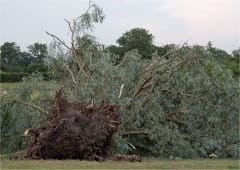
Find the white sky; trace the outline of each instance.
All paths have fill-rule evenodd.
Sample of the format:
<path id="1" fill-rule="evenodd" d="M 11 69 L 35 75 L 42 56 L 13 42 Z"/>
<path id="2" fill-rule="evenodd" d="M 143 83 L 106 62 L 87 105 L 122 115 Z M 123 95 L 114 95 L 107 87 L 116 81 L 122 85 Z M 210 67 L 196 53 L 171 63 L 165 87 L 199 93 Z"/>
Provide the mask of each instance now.
<path id="1" fill-rule="evenodd" d="M 150 31 L 155 37 L 154 42 L 158 45 L 162 45 L 168 43 L 175 43 L 180 44 L 186 41 L 190 44 L 195 44 L 206 45 L 208 41 L 212 41 L 214 46 L 230 52 L 240 46 L 240 0 L 95 0 L 94 2 L 103 8 L 106 18 L 103 24 L 99 24 L 95 26 L 94 34 L 100 42 L 107 45 L 115 43 L 116 39 L 120 37 L 126 31 L 136 27 L 143 27 Z M 83 11 L 87 8 L 88 0 L 0 0 L 0 45 L 7 41 L 15 41 L 22 49 L 26 49 L 26 46 L 36 42 L 49 43 L 52 39 L 44 33 L 46 30 L 59 36 L 66 40 L 68 35 L 67 25 L 65 23 L 63 18 L 71 19 L 81 15 Z"/>

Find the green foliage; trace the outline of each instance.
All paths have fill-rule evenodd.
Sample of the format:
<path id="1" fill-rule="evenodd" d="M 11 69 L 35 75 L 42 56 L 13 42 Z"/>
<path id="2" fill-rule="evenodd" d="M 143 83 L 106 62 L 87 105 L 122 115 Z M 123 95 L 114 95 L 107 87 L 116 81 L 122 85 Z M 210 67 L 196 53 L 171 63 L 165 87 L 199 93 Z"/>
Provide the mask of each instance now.
<path id="1" fill-rule="evenodd" d="M 115 143 L 114 144 L 113 153 L 118 154 L 128 154 L 131 149 L 128 143 L 126 142 L 128 141 L 120 136 L 116 136 L 114 139 Z"/>
<path id="2" fill-rule="evenodd" d="M 17 103 L 10 99 L 6 98 L 2 98 L 1 101 L 1 109 L 0 113 L 1 117 L 0 119 L 1 127 L 1 153 L 7 153 L 12 152 L 23 149 L 26 147 L 26 140 L 22 135 L 26 129 L 33 126 L 33 122 L 36 121 L 39 116 L 37 118 L 36 112 L 35 112 L 28 108 L 22 106 L 21 104 Z"/>
<path id="3" fill-rule="evenodd" d="M 21 66 L 18 65 L 4 64 L 2 65 L 1 66 L 1 70 L 5 72 L 25 72 L 25 68 Z"/>
<path id="4" fill-rule="evenodd" d="M 77 18 L 76 17 L 75 24 L 76 28 L 74 28 L 76 32 L 81 34 L 82 33 L 93 29 L 94 27 L 94 23 L 102 23 L 105 17 L 104 13 L 103 12 L 102 8 L 101 8 L 96 4 L 91 1 L 90 2 L 89 7 L 87 11 Z"/>
<path id="5" fill-rule="evenodd" d="M 213 152 L 222 157 L 239 157 L 239 141 L 238 137 L 239 127 L 239 106 L 238 99 L 240 92 L 237 83 L 232 77 L 232 73 L 215 59 L 211 57 L 200 48 L 187 46 L 181 48 L 169 55 L 168 59 L 159 57 L 151 60 L 143 60 L 139 59 L 139 54 L 135 51 L 128 52 L 121 63 L 116 66 L 114 59 L 110 55 L 103 53 L 101 57 L 95 62 L 91 63 L 90 68 L 92 73 L 90 79 L 86 79 L 80 74 L 75 74 L 77 81 L 77 86 L 73 85 L 71 79 L 67 78 L 65 83 L 66 93 L 69 97 L 76 100 L 87 101 L 94 100 L 95 103 L 101 103 L 101 101 L 109 101 L 120 106 L 121 124 L 116 142 L 115 151 L 121 153 L 127 152 L 169 158 L 191 158 L 204 157 Z M 146 89 L 138 95 L 134 96 L 141 86 L 150 77 L 152 77 L 146 85 Z M 118 98 L 120 87 L 124 83 L 124 88 L 121 98 Z M 129 132 L 141 132 L 133 135 Z"/>
<path id="6" fill-rule="evenodd" d="M 52 47 L 50 52 L 50 56 L 47 57 L 45 61 L 45 64 L 48 68 L 49 72 L 49 76 L 54 80 L 56 80 L 61 81 L 64 77 L 68 76 L 67 72 L 63 65 L 66 61 L 67 55 L 69 58 L 68 54 L 64 54 L 55 52 L 55 48 L 54 44 L 51 44 L 50 47 Z"/>
<path id="7" fill-rule="evenodd" d="M 142 56 L 142 58 L 151 58 L 152 55 L 155 50 L 153 44 L 153 35 L 149 33 L 146 29 L 140 28 L 135 28 L 129 31 L 128 31 L 121 36 L 117 41 L 117 42 L 124 51 L 125 52 L 132 50 L 137 49 Z"/>
<path id="8" fill-rule="evenodd" d="M 174 45 L 168 45 L 158 48 L 152 45 L 153 36 L 144 29 L 137 28 L 125 33 L 118 40 L 120 47 L 111 46 L 104 52 L 98 49 L 98 45 L 94 38 L 86 34 L 93 29 L 93 23 L 103 22 L 104 16 L 101 9 L 91 2 L 89 8 L 86 13 L 73 20 L 73 23 L 68 22 L 72 37 L 70 46 L 66 44 L 51 34 L 56 40 L 51 46 L 50 56 L 45 61 L 51 70 L 53 75 L 63 83 L 65 94 L 72 100 L 79 100 L 83 102 L 93 101 L 95 105 L 106 101 L 119 106 L 121 124 L 115 138 L 114 153 L 134 153 L 149 156 L 156 156 L 166 158 L 190 158 L 207 157 L 209 153 L 214 153 L 221 157 L 240 157 L 239 124 L 239 101 L 240 91 L 238 83 L 234 78 L 238 63 L 234 60 L 224 51 L 213 47 L 209 42 L 207 47 L 197 46 L 186 46 L 178 47 Z M 0 107 L 4 120 L 4 131 L 0 133 L 5 138 L 10 138 L 8 134 L 15 135 L 21 133 L 15 129 L 16 112 L 25 115 L 34 115 L 24 107 L 15 107 L 10 101 Z M 30 101 L 46 109 L 49 103 L 41 101 L 40 96 L 49 96 L 48 91 L 36 84 L 37 79 L 27 79 L 30 83 L 21 88 L 19 98 L 24 101 Z M 16 143 L 9 148 L 21 148 L 21 143 Z M 8 144 L 4 142 L 2 147 L 7 148 Z M 33 90 L 37 88 L 44 91 Z M 157 53 L 153 53 L 157 48 Z"/>
<path id="9" fill-rule="evenodd" d="M 35 60 L 35 62 L 43 62 L 44 58 L 46 58 L 48 54 L 47 47 L 47 45 L 46 44 L 38 43 L 34 43 L 33 45 L 29 45 L 28 48 L 30 53 L 34 56 Z"/>
<path id="10" fill-rule="evenodd" d="M 0 120 L 1 128 L 0 132 L 1 136 L 1 153 L 8 153 L 17 151 L 25 148 L 29 137 L 24 137 L 22 136 L 25 130 L 32 127 L 37 127 L 42 120 L 47 116 L 46 114 L 41 112 L 35 108 L 23 103 L 27 103 L 31 105 L 35 105 L 48 110 L 50 105 L 50 97 L 53 95 L 54 91 L 52 91 L 55 87 L 50 86 L 51 82 L 45 83 L 40 83 L 43 81 L 43 77 L 37 74 L 30 77 L 26 78 L 23 82 L 18 84 L 9 94 L 0 96 L 1 103 L 0 108 Z"/>
<path id="11" fill-rule="evenodd" d="M 20 73 L 22 72 L 26 72 L 30 73 L 37 72 L 46 72 L 47 68 L 44 64 L 44 60 L 47 56 L 47 46 L 46 44 L 36 43 L 34 45 L 30 45 L 28 48 L 30 53 L 23 51 L 24 52 L 21 51 L 19 46 L 17 46 L 15 42 L 5 42 L 1 47 L 1 57 L 0 55 L 1 61 L 1 70 L 2 70 L 9 73 L 3 75 L 2 82 L 16 82 L 21 80 L 25 73 Z"/>
<path id="12" fill-rule="evenodd" d="M 13 72 L 0 72 L 0 82 L 18 82 L 22 81 L 23 78 L 29 75 L 28 73 L 21 72 L 17 73 Z"/>
<path id="13" fill-rule="evenodd" d="M 45 63 L 32 63 L 28 65 L 27 68 L 27 72 L 31 73 L 38 72 L 46 72 L 48 69 L 46 65 L 43 64 Z"/>
<path id="14" fill-rule="evenodd" d="M 12 65 L 17 63 L 20 52 L 20 47 L 15 44 L 17 43 L 13 42 L 7 42 L 5 43 L 0 47 L 1 53 L 0 52 L 1 56 L 0 55 L 1 59 L 1 65 L 7 64 L 11 64 Z"/>
<path id="15" fill-rule="evenodd" d="M 105 52 L 109 53 L 115 62 L 114 64 L 117 65 L 122 61 L 125 51 L 124 50 L 122 47 L 120 47 L 113 45 L 111 45 L 105 48 Z"/>
<path id="16" fill-rule="evenodd" d="M 0 47 L 1 51 L 1 56 L 0 54 L 1 62 L 1 70 L 3 70 L 7 72 L 24 72 L 26 69 L 27 65 L 34 61 L 36 59 L 29 53 L 25 52 L 21 52 L 20 47 L 15 44 L 17 43 L 13 42 L 6 42 Z"/>
<path id="17" fill-rule="evenodd" d="M 233 74 L 234 78 L 239 78 L 240 74 L 239 55 L 239 49 L 233 51 L 232 54 L 233 55 L 230 55 L 226 52 L 223 50 L 213 47 L 212 43 L 210 42 L 209 42 L 206 48 L 206 52 L 207 52 L 209 56 L 213 57 L 219 64 L 224 66 L 226 68 L 230 70 Z"/>
<path id="18" fill-rule="evenodd" d="M 176 49 L 176 45 L 174 44 L 166 44 L 166 45 L 159 47 L 156 46 L 155 49 L 156 47 L 158 56 L 161 56 L 159 57 L 164 56 L 168 54 L 174 50 Z M 166 57 L 168 57 L 167 55 Z"/>
<path id="19" fill-rule="evenodd" d="M 240 47 L 232 52 L 232 56 L 234 60 L 236 63 L 240 63 Z"/>

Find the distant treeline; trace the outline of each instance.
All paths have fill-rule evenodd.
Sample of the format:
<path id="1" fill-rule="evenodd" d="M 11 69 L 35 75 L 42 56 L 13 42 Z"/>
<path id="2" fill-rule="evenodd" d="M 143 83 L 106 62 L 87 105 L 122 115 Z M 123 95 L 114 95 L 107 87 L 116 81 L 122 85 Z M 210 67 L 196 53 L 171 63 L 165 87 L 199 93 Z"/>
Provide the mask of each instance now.
<path id="1" fill-rule="evenodd" d="M 0 48 L 1 68 L 1 82 L 16 82 L 21 81 L 22 77 L 36 72 L 41 73 L 47 78 L 45 79 L 53 78 L 51 68 L 46 64 L 48 60 L 56 60 L 56 56 L 52 56 L 49 54 L 47 44 L 39 43 L 38 42 L 28 46 L 26 51 L 22 51 L 18 45 L 14 42 L 5 42 Z M 137 50 L 140 55 L 139 58 L 144 59 L 151 59 L 155 56 L 156 57 L 163 57 L 168 58 L 168 55 L 179 46 L 175 44 L 167 44 L 162 46 L 158 46 L 153 44 L 153 35 L 149 33 L 146 29 L 140 28 L 135 28 L 129 31 L 128 31 L 118 38 L 116 42 L 119 45 L 110 45 L 103 49 L 99 47 L 99 43 L 96 42 L 94 37 L 90 36 L 84 36 L 78 39 L 76 46 L 80 54 L 84 54 L 86 50 L 94 52 L 91 53 L 96 53 L 98 51 L 109 53 L 112 57 L 117 58 L 115 61 L 117 66 L 123 59 L 126 53 L 132 50 Z M 236 49 L 230 54 L 223 50 L 214 47 L 210 41 L 206 46 L 202 46 L 198 45 L 190 46 L 186 45 L 186 47 L 199 49 L 203 53 L 215 58 L 219 62 L 223 64 L 226 68 L 230 69 L 235 77 L 239 77 L 240 72 L 239 70 L 240 52 L 240 48 Z"/>

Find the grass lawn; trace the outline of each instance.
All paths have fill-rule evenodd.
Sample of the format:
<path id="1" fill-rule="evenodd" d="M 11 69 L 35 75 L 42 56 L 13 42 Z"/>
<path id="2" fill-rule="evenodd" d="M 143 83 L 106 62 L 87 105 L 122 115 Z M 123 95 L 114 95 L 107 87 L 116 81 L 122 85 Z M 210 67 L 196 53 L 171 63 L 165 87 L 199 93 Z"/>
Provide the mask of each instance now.
<path id="1" fill-rule="evenodd" d="M 91 162 L 87 161 L 69 160 L 57 161 L 59 160 L 14 160 L 2 159 L 1 162 L 1 169 L 240 169 L 239 160 L 235 159 L 210 159 L 188 160 L 170 160 L 150 159 L 146 159 L 139 163 L 121 162 L 113 162 L 109 161 L 103 162 Z"/>
<path id="2" fill-rule="evenodd" d="M 21 82 L 17 82 L 15 83 L 0 83 L 0 87 L 8 91 L 8 90 L 12 90 L 19 87 L 20 86 L 24 84 Z M 42 82 L 38 82 L 39 87 L 40 86 L 42 86 L 46 87 L 46 86 L 50 88 L 56 88 L 60 86 L 61 85 L 59 85 L 56 83 L 54 83 L 50 81 L 51 82 L 45 81 L 40 81 Z"/>
<path id="3" fill-rule="evenodd" d="M 11 90 L 17 87 L 20 83 L 0 83 L 0 88 L 4 89 L 8 91 L 9 90 Z"/>
<path id="4" fill-rule="evenodd" d="M 8 95 L 4 95 L 7 96 L 13 96 L 18 93 L 20 92 L 18 91 L 24 91 L 24 88 L 28 88 L 33 90 L 33 94 L 31 94 L 36 96 L 36 93 L 38 93 L 42 91 L 52 93 L 50 94 L 54 95 L 55 90 L 59 89 L 61 86 L 62 85 L 55 83 L 57 82 L 49 81 L 41 81 L 39 82 L 35 82 L 31 84 L 27 84 L 22 82 L 12 83 L 0 83 L 0 88 L 6 90 Z"/>

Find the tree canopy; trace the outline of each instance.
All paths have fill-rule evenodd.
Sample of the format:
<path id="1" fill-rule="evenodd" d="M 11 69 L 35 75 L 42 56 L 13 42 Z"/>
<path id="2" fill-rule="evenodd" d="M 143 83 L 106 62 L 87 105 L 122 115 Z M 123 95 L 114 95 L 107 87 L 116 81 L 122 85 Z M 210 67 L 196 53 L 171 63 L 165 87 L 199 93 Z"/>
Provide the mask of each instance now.
<path id="1" fill-rule="evenodd" d="M 19 46 L 14 42 L 7 42 L 5 43 L 0 47 L 1 53 L 0 52 L 1 56 L 1 65 L 6 64 L 16 64 L 18 62 L 20 53 L 21 51 Z"/>
<path id="2" fill-rule="evenodd" d="M 30 53 L 35 57 L 37 63 L 38 62 L 43 62 L 43 59 L 47 57 L 48 53 L 47 49 L 47 45 L 45 44 L 39 43 L 35 43 L 32 45 L 30 45 L 27 47 Z"/>
<path id="3" fill-rule="evenodd" d="M 128 31 L 126 32 L 116 41 L 123 50 L 125 52 L 132 50 L 137 49 L 142 56 L 142 58 L 151 58 L 152 54 L 155 50 L 153 46 L 153 35 L 149 33 L 146 29 L 142 28 L 135 28 Z"/>

